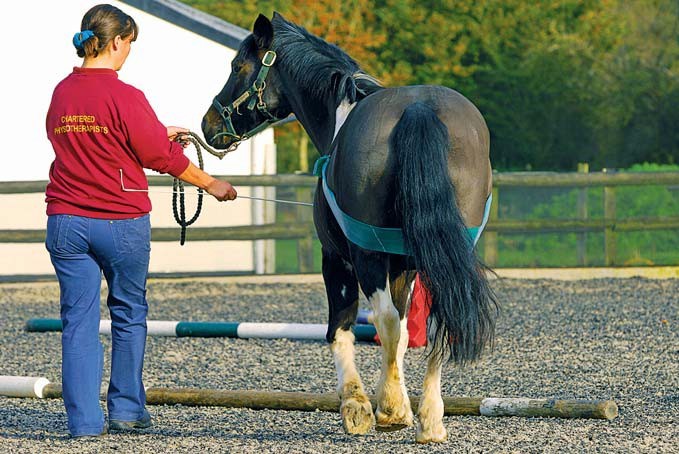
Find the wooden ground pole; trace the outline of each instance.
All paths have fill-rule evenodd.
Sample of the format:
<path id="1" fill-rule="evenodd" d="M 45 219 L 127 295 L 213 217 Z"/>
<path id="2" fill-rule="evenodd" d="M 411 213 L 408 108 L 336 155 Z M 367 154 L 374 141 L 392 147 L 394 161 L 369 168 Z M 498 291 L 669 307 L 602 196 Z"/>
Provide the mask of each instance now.
<path id="1" fill-rule="evenodd" d="M 328 393 L 324 394 L 316 393 L 244 390 L 235 391 L 191 388 L 167 388 L 151 387 L 146 390 L 147 404 L 155 405 L 219 406 L 223 407 L 299 411 L 318 411 L 338 412 L 341 404 L 336 394 Z M 579 418 L 611 420 L 618 416 L 618 407 L 613 400 L 564 400 L 556 399 L 444 397 L 444 416 L 496 416 Z M 59 384 L 48 384 L 43 391 L 44 398 L 61 398 L 61 388 Z M 418 408 L 419 396 L 411 396 L 411 404 L 414 409 Z M 376 397 L 369 396 L 374 408 L 376 408 Z"/>

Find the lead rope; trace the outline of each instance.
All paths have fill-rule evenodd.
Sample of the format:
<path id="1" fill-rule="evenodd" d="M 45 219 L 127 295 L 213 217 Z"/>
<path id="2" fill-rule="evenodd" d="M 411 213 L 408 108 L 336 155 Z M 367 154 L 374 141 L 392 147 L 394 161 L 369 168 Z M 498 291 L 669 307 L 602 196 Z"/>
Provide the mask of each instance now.
<path id="1" fill-rule="evenodd" d="M 190 220 L 186 221 L 186 214 L 184 184 L 180 179 L 174 177 L 173 182 L 173 192 L 172 203 L 174 219 L 180 227 L 180 246 L 185 244 L 187 227 L 196 222 L 201 212 L 204 192 L 200 187 L 197 191 L 198 193 L 197 207 L 195 213 Z M 201 147 L 211 154 L 221 159 L 229 152 L 234 150 L 216 151 L 209 146 L 196 134 L 192 132 L 179 134 L 175 141 L 179 142 L 188 141 L 192 143 L 196 149 L 198 159 L 199 167 L 202 171 L 204 167 Z M 177 200 L 179 200 L 179 211 L 177 207 Z"/>
<path id="2" fill-rule="evenodd" d="M 198 187 L 197 193 L 198 197 L 196 212 L 190 220 L 186 221 L 184 183 L 180 180 L 174 177 L 173 182 L 173 197 L 172 201 L 173 213 L 175 220 L 181 228 L 180 235 L 180 245 L 184 245 L 186 238 L 186 228 L 195 222 L 198 218 L 202 209 L 202 204 L 204 191 Z M 218 151 L 212 148 L 208 145 L 196 134 L 192 132 L 188 132 L 179 134 L 175 141 L 180 142 L 188 141 L 192 143 L 196 149 L 200 170 L 204 169 L 202 153 L 201 148 L 216 157 L 222 159 L 227 154 L 235 150 L 233 146 L 223 151 Z M 238 196 L 248 199 L 279 203 L 313 207 L 313 203 L 286 200 L 272 199 L 249 196 Z M 124 191 L 141 191 L 137 189 L 129 189 L 125 188 L 123 180 L 123 174 L 121 169 L 121 185 Z M 177 200 L 179 200 L 179 210 L 177 207 Z"/>

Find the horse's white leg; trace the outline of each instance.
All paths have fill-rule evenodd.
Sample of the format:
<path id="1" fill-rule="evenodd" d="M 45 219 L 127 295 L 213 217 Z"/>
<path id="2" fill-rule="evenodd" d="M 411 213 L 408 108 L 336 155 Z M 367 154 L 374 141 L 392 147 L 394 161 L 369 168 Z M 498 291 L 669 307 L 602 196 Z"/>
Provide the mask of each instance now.
<path id="1" fill-rule="evenodd" d="M 340 411 L 342 418 L 344 430 L 351 434 L 365 434 L 371 429 L 375 422 L 371 403 L 364 391 L 363 385 L 355 365 L 354 356 L 354 343 L 355 337 L 352 332 L 338 328 L 335 333 L 335 338 L 331 346 L 338 378 L 338 386 L 337 390 L 341 401 Z"/>
<path id="2" fill-rule="evenodd" d="M 398 311 L 393 304 L 389 288 L 389 284 L 387 281 L 384 290 L 377 289 L 374 294 L 369 297 L 374 313 L 374 321 L 382 346 L 382 362 L 380 378 L 377 389 L 376 429 L 381 430 L 397 430 L 413 424 L 413 416 L 405 384 L 403 369 L 403 360 L 408 344 L 407 317 L 400 320 Z"/>
<path id="3" fill-rule="evenodd" d="M 416 439 L 417 443 L 444 442 L 447 438 L 447 432 L 443 424 L 444 406 L 441 394 L 441 378 L 442 362 L 439 355 L 432 354 L 429 359 L 423 385 L 423 394 L 419 404 L 418 415 L 419 423 L 417 427 Z"/>
<path id="4" fill-rule="evenodd" d="M 341 401 L 340 411 L 345 432 L 352 434 L 363 434 L 369 431 L 374 424 L 374 417 L 371 403 L 365 393 L 354 359 L 354 345 L 355 337 L 352 331 L 348 329 L 355 319 L 358 306 L 358 283 L 352 264 L 330 251 L 324 248 L 322 269 L 329 303 L 329 313 L 328 330 L 326 337 L 330 343 L 338 378 L 337 392 Z"/>

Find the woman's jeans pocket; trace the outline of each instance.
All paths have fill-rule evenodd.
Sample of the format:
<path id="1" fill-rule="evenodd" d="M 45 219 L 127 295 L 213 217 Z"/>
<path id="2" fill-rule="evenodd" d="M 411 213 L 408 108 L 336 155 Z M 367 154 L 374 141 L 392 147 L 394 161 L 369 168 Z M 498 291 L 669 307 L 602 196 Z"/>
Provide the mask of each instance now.
<path id="1" fill-rule="evenodd" d="M 47 250 L 51 253 L 58 251 L 64 251 L 69 243 L 68 239 L 71 221 L 73 220 L 73 216 L 69 215 L 50 215 L 48 218 L 45 245 Z"/>
<path id="2" fill-rule="evenodd" d="M 150 250 L 150 239 L 151 235 L 150 216 L 148 214 L 137 218 L 118 220 L 114 220 L 110 222 L 113 238 L 115 245 L 116 251 L 121 254 L 125 254 Z"/>

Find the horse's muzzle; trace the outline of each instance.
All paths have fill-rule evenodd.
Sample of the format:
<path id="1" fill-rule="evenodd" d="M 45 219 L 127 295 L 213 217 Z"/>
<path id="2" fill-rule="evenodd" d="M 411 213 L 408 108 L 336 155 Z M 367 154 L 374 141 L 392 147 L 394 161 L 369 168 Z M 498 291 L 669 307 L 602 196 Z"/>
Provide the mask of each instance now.
<path id="1" fill-rule="evenodd" d="M 232 146 L 237 139 L 228 135 L 224 134 L 224 130 L 221 126 L 221 120 L 214 122 L 209 119 L 207 114 L 203 119 L 201 125 L 201 129 L 203 133 L 203 136 L 208 144 L 212 147 L 218 149 L 226 149 Z"/>

